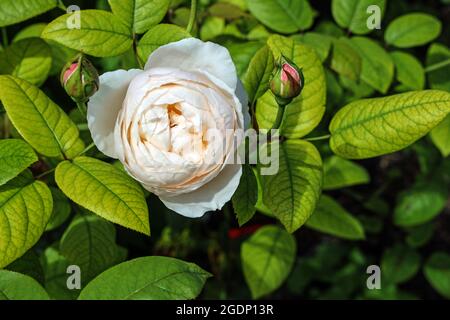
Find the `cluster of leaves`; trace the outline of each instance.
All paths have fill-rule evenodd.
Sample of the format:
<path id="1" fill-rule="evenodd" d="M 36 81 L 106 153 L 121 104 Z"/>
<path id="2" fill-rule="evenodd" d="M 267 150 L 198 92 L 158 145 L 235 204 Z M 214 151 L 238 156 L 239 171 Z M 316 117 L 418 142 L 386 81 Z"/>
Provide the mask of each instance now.
<path id="1" fill-rule="evenodd" d="M 450 77 L 449 33 L 441 27 L 449 20 L 446 0 L 430 1 L 332 0 L 317 4 L 304 0 L 201 0 L 194 34 L 203 40 L 215 41 L 229 49 L 249 98 L 255 128 L 271 129 L 279 107 L 267 86 L 275 61 L 282 54 L 296 63 L 304 71 L 305 85 L 302 94 L 286 106 L 280 129 L 282 144 L 270 147 L 280 155 L 278 174 L 269 176 L 259 174 L 264 165 L 244 166 L 240 187 L 223 213 L 193 221 L 172 215 L 155 197 L 147 193 L 123 171 L 120 163 L 111 163 L 94 149 L 85 120 L 76 110 L 56 81 L 63 64 L 80 51 L 93 57 L 100 72 L 140 67 L 158 46 L 192 36 L 186 30 L 190 15 L 189 0 L 98 0 L 94 7 L 90 1 L 76 1 L 83 10 L 78 15 L 81 29 L 68 27 L 77 13 L 61 14 L 67 8 L 58 0 L 3 0 L 0 4 L 0 23 L 3 45 L 0 49 L 1 138 L 0 143 L 0 269 L 0 299 L 191 299 L 198 296 L 206 282 L 203 297 L 222 298 L 300 296 L 314 298 L 411 298 L 429 296 L 420 290 L 410 293 L 400 286 L 416 280 L 421 288 L 430 286 L 420 279 L 420 266 L 427 281 L 440 295 L 450 298 L 450 276 L 449 233 L 445 228 L 450 180 Z M 383 275 L 383 290 L 366 290 L 366 267 L 371 264 L 380 264 Z M 82 269 L 82 291 L 67 289 L 67 266 L 76 265 Z M 379 31 L 367 28 L 368 6 L 378 5 L 383 22 Z M 209 268 L 213 276 L 198 266 L 178 259 L 187 259 Z M 226 232 L 239 224 L 238 237 Z M 242 275 L 248 286 L 243 286 L 236 274 Z"/>

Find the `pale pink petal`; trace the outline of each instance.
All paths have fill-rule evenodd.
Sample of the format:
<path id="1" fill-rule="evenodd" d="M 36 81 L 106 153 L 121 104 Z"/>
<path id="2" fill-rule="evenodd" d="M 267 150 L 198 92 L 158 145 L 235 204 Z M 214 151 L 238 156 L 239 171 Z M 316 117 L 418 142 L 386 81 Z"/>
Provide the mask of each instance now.
<path id="1" fill-rule="evenodd" d="M 195 38 L 188 38 L 162 46 L 160 47 L 151 54 L 145 66 L 145 70 L 161 67 L 166 68 L 177 68 L 184 71 L 193 72 L 202 72 L 210 74 L 223 82 L 234 91 L 237 85 L 237 75 L 235 66 L 227 49 L 221 46 L 211 42 L 204 42 Z"/>
<path id="2" fill-rule="evenodd" d="M 114 135 L 114 130 L 118 114 L 121 108 L 126 95 L 127 90 L 131 80 L 139 74 L 143 72 L 142 70 L 133 69 L 128 71 L 123 70 L 119 70 L 112 72 L 108 72 L 100 76 L 100 85 L 99 90 L 90 100 L 88 104 L 88 112 L 87 116 L 88 126 L 95 144 L 101 152 L 108 156 L 116 159 L 118 158 L 115 146 Z"/>
<path id="3" fill-rule="evenodd" d="M 225 166 L 221 173 L 214 179 L 200 188 L 190 193 L 180 195 L 172 197 L 168 197 L 160 196 L 161 201 L 170 209 L 186 217 L 195 218 L 203 216 L 207 212 L 221 209 L 231 198 L 235 192 L 239 184 L 242 173 L 242 169 L 241 165 L 230 164 Z"/>

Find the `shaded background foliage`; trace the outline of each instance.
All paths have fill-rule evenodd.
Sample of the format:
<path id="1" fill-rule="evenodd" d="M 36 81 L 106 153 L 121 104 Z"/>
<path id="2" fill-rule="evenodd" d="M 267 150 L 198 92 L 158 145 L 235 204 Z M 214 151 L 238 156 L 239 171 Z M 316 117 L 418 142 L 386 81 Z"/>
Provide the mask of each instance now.
<path id="1" fill-rule="evenodd" d="M 281 286 L 268 274 L 268 290 L 252 295 L 278 299 L 310 298 L 315 299 L 431 299 L 450 298 L 450 203 L 448 199 L 450 180 L 450 166 L 447 134 L 446 151 L 440 150 L 429 135 L 402 151 L 376 158 L 350 162 L 334 156 L 327 141 L 314 141 L 325 162 L 325 177 L 324 194 L 317 210 L 342 213 L 337 219 L 346 219 L 345 230 L 340 233 L 336 220 L 330 220 L 332 227 L 318 232 L 327 221 L 310 221 L 293 235 L 291 246 L 274 249 L 292 251 L 293 261 L 279 268 L 289 274 Z M 92 227 L 107 235 L 95 242 L 95 248 L 83 248 L 84 230 L 72 231 L 78 227 L 70 219 L 83 210 L 66 200 L 56 189 L 51 189 L 54 199 L 61 199 L 58 209 L 63 218 L 53 226 L 47 226 L 47 231 L 30 251 L 6 268 L 30 275 L 42 284 L 53 298 L 75 298 L 79 293 L 64 291 L 66 265 L 77 246 L 79 250 L 96 250 L 96 261 L 89 262 L 86 282 L 108 268 L 122 261 L 150 255 L 169 256 L 193 262 L 215 275 L 207 281 L 199 298 L 210 299 L 239 299 L 252 297 L 245 278 L 245 246 L 259 246 L 253 243 L 256 230 L 262 226 L 276 224 L 275 220 L 259 210 L 250 222 L 240 228 L 231 202 L 219 213 L 208 214 L 198 220 L 190 220 L 171 212 L 153 195 L 148 198 L 152 236 L 148 237 L 102 220 L 92 221 Z M 321 36 L 351 38 L 352 32 L 336 25 L 331 9 L 333 1 L 311 1 L 299 20 L 300 26 L 293 30 L 264 26 L 249 12 L 245 0 L 201 0 L 197 32 L 201 39 L 214 41 L 227 47 L 233 56 L 240 76 L 244 75 L 250 60 L 274 30 L 311 45 L 320 57 L 326 70 L 327 100 L 325 115 L 319 126 L 307 137 L 326 135 L 331 117 L 344 105 L 364 97 L 379 97 L 412 89 L 437 88 L 449 91 L 449 65 L 434 72 L 420 73 L 402 77 L 398 71 L 388 83 L 374 79 L 352 80 L 343 76 L 348 75 L 332 54 L 338 49 Z M 400 1 L 388 1 L 381 29 L 364 36 L 384 44 L 386 28 L 396 17 L 413 12 L 427 13 L 437 18 L 443 27 L 439 37 L 426 45 L 403 49 L 387 44 L 383 45 L 387 52 L 400 51 L 412 55 L 425 67 L 450 58 L 450 7 L 448 1 Z M 65 60 L 61 59 L 52 69 L 41 89 L 69 114 L 77 124 L 83 121 L 71 101 L 60 88 L 58 74 Z M 92 59 L 100 73 L 123 68 L 138 67 L 131 51 L 117 57 Z M 189 1 L 174 0 L 163 22 L 186 26 L 189 14 Z M 27 26 L 41 22 L 47 23 L 60 16 L 61 10 L 55 9 L 45 14 L 7 28 L 7 36 L 10 40 Z M 366 286 L 366 267 L 373 264 L 380 265 L 382 270 L 382 290 L 368 290 Z M 110 10 L 107 1 L 74 1 L 70 2 L 84 9 L 93 8 Z M 432 56 L 429 51 L 434 42 L 447 48 L 446 58 Z M 46 163 L 39 162 L 31 168 L 35 175 L 47 171 Z M 4 131 L 17 136 L 13 128 L 0 127 Z M 405 61 L 404 55 L 394 55 L 394 61 Z M 85 140 L 89 140 L 89 132 L 82 129 L 81 134 Z M 89 155 L 105 159 L 97 151 L 90 151 Z M 415 82 L 421 75 L 425 77 L 423 84 Z M 70 231 L 75 232 L 75 240 L 71 240 Z M 48 282 L 49 275 L 59 280 Z M 359 52 L 344 53 L 348 57 Z M 113 247 L 112 254 L 104 253 Z M 283 256 L 277 258 L 282 265 Z M 54 245 L 59 242 L 59 251 Z"/>

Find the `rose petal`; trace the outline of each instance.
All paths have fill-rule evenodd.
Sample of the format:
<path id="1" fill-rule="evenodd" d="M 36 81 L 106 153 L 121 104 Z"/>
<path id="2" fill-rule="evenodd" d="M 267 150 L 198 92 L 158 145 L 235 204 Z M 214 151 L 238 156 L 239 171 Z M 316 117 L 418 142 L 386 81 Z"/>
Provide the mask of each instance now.
<path id="1" fill-rule="evenodd" d="M 195 38 L 188 38 L 162 46 L 160 47 L 151 54 L 145 66 L 145 70 L 161 67 L 168 68 L 176 68 L 184 71 L 197 72 L 206 72 L 221 80 L 234 91 L 237 85 L 237 75 L 235 66 L 227 49 L 211 42 L 204 42 Z"/>
<path id="2" fill-rule="evenodd" d="M 115 146 L 114 137 L 114 132 L 117 116 L 121 108 L 126 95 L 127 90 L 131 80 L 144 71 L 136 69 L 127 71 L 123 70 L 119 70 L 112 72 L 108 72 L 100 76 L 100 86 L 99 90 L 90 100 L 88 104 L 87 120 L 89 129 L 95 144 L 100 151 L 109 157 L 117 159 L 118 157 Z"/>
<path id="3" fill-rule="evenodd" d="M 227 165 L 217 177 L 202 187 L 190 193 L 180 195 L 172 197 L 168 197 L 160 196 L 161 201 L 170 209 L 184 216 L 194 218 L 203 216 L 205 212 L 221 209 L 225 203 L 229 201 L 236 190 L 239 184 L 242 173 L 242 169 L 241 165 Z"/>

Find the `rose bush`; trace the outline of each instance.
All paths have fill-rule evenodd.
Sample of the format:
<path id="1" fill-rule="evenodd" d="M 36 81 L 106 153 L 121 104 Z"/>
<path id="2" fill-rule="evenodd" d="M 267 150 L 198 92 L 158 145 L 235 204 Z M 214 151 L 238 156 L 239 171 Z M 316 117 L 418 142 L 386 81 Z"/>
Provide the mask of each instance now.
<path id="1" fill-rule="evenodd" d="M 88 124 L 94 141 L 99 150 L 110 157 L 120 160 L 129 174 L 143 185 L 145 189 L 159 196 L 167 207 L 187 217 L 199 217 L 208 211 L 220 209 L 231 197 L 237 189 L 242 172 L 241 165 L 236 162 L 237 149 L 243 136 L 244 122 L 243 113 L 247 113 L 247 97 L 236 75 L 236 69 L 227 49 L 213 43 L 206 43 L 194 38 L 189 38 L 160 47 L 151 54 L 143 70 L 117 70 L 100 76 L 100 89 L 91 99 L 88 106 Z"/>

